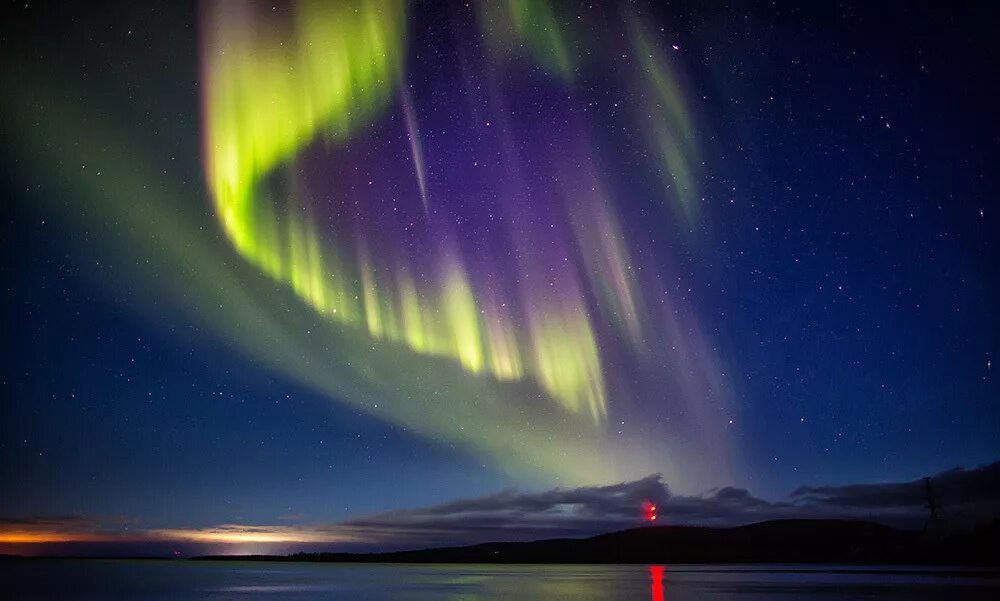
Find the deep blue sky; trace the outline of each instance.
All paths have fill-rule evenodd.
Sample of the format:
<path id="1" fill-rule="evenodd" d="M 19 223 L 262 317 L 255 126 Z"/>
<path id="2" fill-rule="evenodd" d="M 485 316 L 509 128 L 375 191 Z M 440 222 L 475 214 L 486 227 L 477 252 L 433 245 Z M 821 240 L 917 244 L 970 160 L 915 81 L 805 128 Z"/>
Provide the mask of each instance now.
<path id="1" fill-rule="evenodd" d="M 724 365 L 735 402 L 734 421 L 719 428 L 738 459 L 734 482 L 764 496 L 779 496 L 799 485 L 910 479 L 960 465 L 984 464 L 1000 456 L 1000 396 L 994 367 L 1000 338 L 997 256 L 998 59 L 990 8 L 918 3 L 895 7 L 737 3 L 711 8 L 681 3 L 662 9 L 665 44 L 678 44 L 685 55 L 688 91 L 704 128 L 703 212 L 695 243 L 660 237 L 649 252 L 673 262 Z M 104 277 L 131 262 L 127 252 L 106 253 L 90 236 L 50 216 L 26 167 L 16 147 L 2 149 L 0 221 L 3 321 L 0 389 L 0 516 L 67 515 L 125 516 L 147 527 L 202 526 L 223 523 L 272 523 L 286 513 L 321 521 L 475 496 L 526 483 L 446 442 L 428 440 L 331 400 L 259 365 L 177 312 L 129 298 L 142 282 L 108 286 Z M 11 11 L 3 27 L 4 70 L 30 67 L 68 97 L 126 127 L 175 161 L 164 169 L 188 188 L 200 187 L 195 10 L 189 6 L 97 8 L 74 5 Z M 447 36 L 422 34 L 449 23 L 431 6 L 413 12 L 414 43 L 449 53 Z M 587 81 L 581 94 L 601 98 L 600 77 Z M 434 78 L 442 67 L 418 67 L 415 78 Z M 193 206 L 209 206 L 205 195 L 189 199 Z M 4 132 L 20 127 L 4 118 Z"/>

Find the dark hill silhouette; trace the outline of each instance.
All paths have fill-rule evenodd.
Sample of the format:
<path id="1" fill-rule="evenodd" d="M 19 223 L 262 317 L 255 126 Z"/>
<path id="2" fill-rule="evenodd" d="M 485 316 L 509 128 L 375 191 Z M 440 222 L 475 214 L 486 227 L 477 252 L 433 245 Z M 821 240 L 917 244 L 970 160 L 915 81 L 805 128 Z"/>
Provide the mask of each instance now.
<path id="1" fill-rule="evenodd" d="M 380 553 L 301 553 L 288 556 L 216 556 L 196 558 L 206 560 L 224 560 L 228 559 L 339 562 L 478 563 L 844 563 L 871 564 L 932 563 L 947 564 L 996 564 L 999 558 L 1000 521 L 971 532 L 956 534 L 946 538 L 931 539 L 921 533 L 896 529 L 872 522 L 839 520 L 777 520 L 730 528 L 679 526 L 643 527 L 581 539 L 553 539 L 519 543 L 489 543 L 467 546 Z"/>

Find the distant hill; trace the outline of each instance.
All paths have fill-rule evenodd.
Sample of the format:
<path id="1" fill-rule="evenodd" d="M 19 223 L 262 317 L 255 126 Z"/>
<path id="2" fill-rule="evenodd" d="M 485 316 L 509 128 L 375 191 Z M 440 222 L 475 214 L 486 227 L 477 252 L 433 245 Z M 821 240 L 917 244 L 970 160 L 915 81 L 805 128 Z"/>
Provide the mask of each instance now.
<path id="1" fill-rule="evenodd" d="M 716 528 L 685 526 L 664 526 L 636 528 L 583 539 L 554 539 L 520 543 L 490 543 L 468 546 L 381 553 L 301 553 L 288 556 L 212 556 L 197 558 L 203 560 L 262 560 L 340 562 L 461 563 L 843 563 L 878 564 L 896 563 L 995 564 L 1000 560 L 1000 521 L 973 531 L 933 539 L 917 532 L 900 530 L 872 522 L 837 520 L 777 520 L 730 528 Z"/>

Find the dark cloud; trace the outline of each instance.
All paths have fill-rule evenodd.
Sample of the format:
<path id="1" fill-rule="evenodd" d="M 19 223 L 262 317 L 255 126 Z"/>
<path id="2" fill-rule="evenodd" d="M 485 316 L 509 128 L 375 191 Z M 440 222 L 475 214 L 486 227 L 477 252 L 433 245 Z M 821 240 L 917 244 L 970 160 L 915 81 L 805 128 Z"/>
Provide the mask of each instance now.
<path id="1" fill-rule="evenodd" d="M 579 537 L 638 525 L 642 522 L 639 509 L 644 502 L 659 504 L 666 502 L 672 496 L 658 474 L 635 481 L 603 486 L 557 489 L 536 493 L 528 493 L 508 490 L 478 498 L 460 500 L 426 508 L 392 511 L 340 523 L 330 527 L 339 533 L 349 532 L 353 539 L 392 544 L 460 544 L 490 540 L 529 540 L 544 537 Z"/>
<path id="2" fill-rule="evenodd" d="M 921 480 L 899 483 L 801 487 L 792 493 L 792 497 L 817 505 L 846 507 L 866 509 L 874 508 L 923 506 L 926 502 L 925 482 Z M 1000 495 L 1000 461 L 986 466 L 970 470 L 959 468 L 940 473 L 932 478 L 931 483 L 935 496 L 943 502 L 963 505 L 971 503 L 996 502 Z"/>
<path id="3" fill-rule="evenodd" d="M 908 482 L 835 486 L 804 486 L 794 491 L 791 496 L 797 504 L 827 511 L 897 522 L 923 520 L 928 517 L 927 485 L 923 479 Z M 965 525 L 1000 516 L 1000 462 L 969 470 L 957 468 L 940 473 L 930 479 L 930 485 L 942 519 L 957 525 Z"/>
<path id="4" fill-rule="evenodd" d="M 924 480 L 877 484 L 801 487 L 783 500 L 773 501 L 760 498 L 741 488 L 729 487 L 712 490 L 702 495 L 674 495 L 658 473 L 639 480 L 609 485 L 531 492 L 508 491 L 421 508 L 391 511 L 332 524 L 262 525 L 229 524 L 200 529 L 125 530 L 98 526 L 95 522 L 76 516 L 0 520 L 0 533 L 28 535 L 50 533 L 71 534 L 63 540 L 168 543 L 175 546 L 196 545 L 189 552 L 263 552 L 280 553 L 304 550 L 390 550 L 468 544 L 492 541 L 519 541 L 565 537 L 583 537 L 642 525 L 642 503 L 649 502 L 658 505 L 659 523 L 720 526 L 738 525 L 773 519 L 802 518 L 838 518 L 871 519 L 902 527 L 921 527 L 928 515 Z M 1000 515 L 1000 462 L 970 470 L 955 469 L 933 476 L 932 485 L 946 523 L 957 526 L 987 520 Z M 293 521 L 301 516 L 281 516 Z"/>
<path id="5" fill-rule="evenodd" d="M 511 491 L 419 509 L 390 512 L 344 522 L 333 527 L 339 532 L 350 531 L 352 538 L 390 546 L 426 543 L 441 544 L 480 542 L 488 540 L 527 540 L 557 536 L 586 536 L 641 525 L 641 504 L 645 501 L 657 503 L 662 523 L 729 526 L 773 519 L 802 518 L 838 518 L 871 519 L 903 527 L 920 527 L 929 515 L 924 480 L 895 483 L 800 487 L 785 500 L 773 501 L 760 498 L 741 488 L 726 487 L 695 496 L 673 495 L 658 474 L 640 480 L 608 486 L 561 489 L 532 493 Z M 1000 462 L 970 470 L 954 469 L 932 477 L 932 485 L 944 519 L 956 526 L 1000 516 Z"/>

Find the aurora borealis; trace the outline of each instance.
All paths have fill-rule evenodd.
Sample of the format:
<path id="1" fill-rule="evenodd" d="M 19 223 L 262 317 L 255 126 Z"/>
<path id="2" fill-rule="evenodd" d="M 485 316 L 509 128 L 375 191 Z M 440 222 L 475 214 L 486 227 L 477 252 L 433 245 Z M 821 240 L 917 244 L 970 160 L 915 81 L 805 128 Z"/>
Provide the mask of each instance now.
<path id="1" fill-rule="evenodd" d="M 685 372 L 696 362 L 715 372 L 714 356 L 665 355 L 655 350 L 670 338 L 659 315 L 645 310 L 644 287 L 663 287 L 656 264 L 639 260 L 644 242 L 625 234 L 609 186 L 597 173 L 602 158 L 593 148 L 585 106 L 572 98 L 572 80 L 585 74 L 567 28 L 559 25 L 548 2 L 485 3 L 460 26 L 479 31 L 485 43 L 470 42 L 454 50 L 464 72 L 430 80 L 430 86 L 447 86 L 447 104 L 470 106 L 469 114 L 445 123 L 411 89 L 407 68 L 406 3 L 301 2 L 280 14 L 266 7 L 210 3 L 205 10 L 202 56 L 206 178 L 221 228 L 240 255 L 265 274 L 289 287 L 307 307 L 328 320 L 368 335 L 374 344 L 403 348 L 414 354 L 447 359 L 500 392 L 495 404 L 515 403 L 525 388 L 505 388 L 492 383 L 521 382 L 540 389 L 531 404 L 555 404 L 556 420 L 573 422 L 577 436 L 599 439 L 608 418 L 608 393 L 631 394 L 600 359 L 616 347 L 634 364 L 680 361 Z M 633 125 L 651 127 L 650 153 L 659 157 L 649 171 L 667 181 L 660 202 L 682 206 L 685 218 L 693 213 L 692 159 L 695 134 L 679 88 L 661 54 L 629 15 L 622 31 L 634 48 L 646 55 L 632 82 L 651 98 L 645 114 L 635 106 Z M 551 88 L 552 105 L 536 116 L 510 107 L 528 99 L 518 90 L 523 78 Z M 433 424 L 434 432 L 479 446 L 494 435 L 478 427 L 470 438 L 465 421 L 451 425 Z M 527 147 L 521 121 L 541 118 L 559 123 L 535 148 Z M 383 379 L 377 365 L 368 377 L 376 387 Z M 390 403 L 385 408 L 394 418 L 407 411 Z M 460 160 L 454 152 L 464 146 L 473 155 Z M 702 404 L 707 391 L 693 391 Z"/>
<path id="2" fill-rule="evenodd" d="M 513 147 L 517 144 L 497 82 L 485 94 L 472 92 L 470 82 L 456 94 L 485 107 L 477 122 L 463 122 L 443 136 L 475 135 L 483 160 L 464 167 L 486 172 L 477 178 L 462 172 L 437 185 L 447 189 L 429 201 L 418 118 L 406 91 L 404 5 L 391 3 L 329 4 L 306 2 L 293 6 L 288 39 L 271 33 L 283 28 L 250 8 L 213 7 L 205 53 L 207 177 L 222 227 L 240 255 L 273 277 L 288 284 L 306 304 L 337 322 L 366 329 L 373 339 L 404 344 L 416 353 L 449 357 L 473 374 L 486 373 L 499 381 L 530 378 L 569 412 L 586 414 L 599 424 L 607 416 L 604 375 L 580 275 L 587 273 L 590 294 L 602 293 L 597 309 L 625 325 L 635 343 L 648 326 L 637 313 L 638 295 L 626 246 L 611 207 L 582 156 L 575 167 L 532 176 L 587 180 L 591 188 L 555 189 L 515 176 L 513 186 L 501 181 L 526 169 Z M 350 135 L 370 124 L 394 89 L 400 81 L 396 126 L 369 136 L 374 161 L 401 132 L 408 138 L 416 190 L 403 179 L 368 191 L 338 195 L 337 187 L 362 167 L 349 160 L 322 179 L 330 190 L 312 191 L 295 156 L 319 137 L 327 138 L 326 147 L 350 144 Z M 552 12 L 546 2 L 512 2 L 485 10 L 477 24 L 494 38 L 509 35 L 523 42 L 566 77 L 570 61 L 559 25 L 542 20 L 551 39 L 537 40 L 524 23 Z M 269 195 L 266 180 L 284 162 L 292 171 L 289 198 Z M 470 228 L 454 227 L 484 203 L 499 215 Z M 392 216 L 360 208 L 358 196 L 382 209 L 390 196 Z M 321 205 L 333 205 L 337 219 L 325 224 L 316 214 Z M 580 146 L 586 135 L 571 128 L 563 145 Z M 678 163 L 675 149 L 664 152 L 668 166 Z M 535 247 L 556 255 L 556 261 L 532 254 Z M 668 88 L 655 64 L 649 67 L 661 87 Z M 461 229 L 471 229 L 478 248 L 466 250 L 470 234 Z M 338 165 L 340 157 L 331 152 L 324 164 Z M 492 70 L 481 76 L 495 83 L 500 75 Z M 517 205 L 544 204 L 544 213 Z M 585 256 L 588 270 L 577 264 L 576 256 Z M 378 254 L 370 249 L 372 239 L 380 240 Z M 472 282 L 467 264 L 479 275 Z M 513 279 L 501 274 L 513 266 Z"/>
<path id="3" fill-rule="evenodd" d="M 265 543 L 287 531 L 312 544 L 333 539 L 307 534 L 308 524 L 325 524 L 519 488 L 532 491 L 641 482 L 658 473 L 669 493 L 713 500 L 719 487 L 737 485 L 774 499 L 803 484 L 900 481 L 995 460 L 1000 447 L 993 362 L 997 340 L 994 199 L 990 192 L 989 86 L 974 74 L 996 62 L 982 55 L 975 11 L 902 12 L 906 26 L 879 37 L 887 8 L 867 8 L 848 18 L 831 6 L 794 9 L 749 3 L 726 7 L 638 2 L 586 4 L 547 0 L 444 2 L 377 0 L 205 1 L 183 5 L 26 8 L 8 24 L 2 70 L 5 312 L 10 315 L 0 418 L 0 479 L 18 494 L 0 498 L 0 516 L 63 524 L 83 515 L 99 531 L 133 528 L 164 540 L 237 542 L 245 525 L 261 525 Z M 962 22 L 930 53 L 922 36 L 942 19 Z"/>

